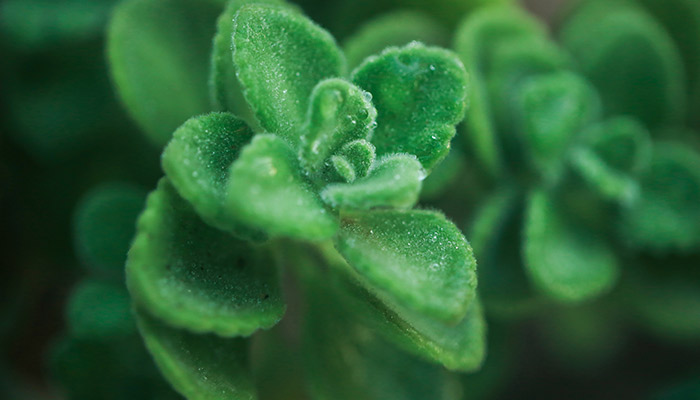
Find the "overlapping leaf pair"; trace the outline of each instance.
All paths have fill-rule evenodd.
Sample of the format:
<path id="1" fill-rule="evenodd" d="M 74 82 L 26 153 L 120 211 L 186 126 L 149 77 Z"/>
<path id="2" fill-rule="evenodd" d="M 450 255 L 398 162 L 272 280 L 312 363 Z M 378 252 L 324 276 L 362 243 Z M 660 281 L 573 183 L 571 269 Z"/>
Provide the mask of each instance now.
<path id="1" fill-rule="evenodd" d="M 472 87 L 472 103 L 464 125 L 471 151 L 501 187 L 485 204 L 472 225 L 473 246 L 480 260 L 483 295 L 493 307 L 529 304 L 525 299 L 533 299 L 523 280 L 521 263 L 531 283 L 549 297 L 563 301 L 583 301 L 607 292 L 616 283 L 621 262 L 614 243 L 629 242 L 661 249 L 688 248 L 700 244 L 697 229 L 698 194 L 698 154 L 675 143 L 652 142 L 649 130 L 681 120 L 682 112 L 673 103 L 684 96 L 676 88 L 684 86 L 676 70 L 679 58 L 667 37 L 660 34 L 638 9 L 626 6 L 589 2 L 595 6 L 583 7 L 563 30 L 564 43 L 571 55 L 548 39 L 542 26 L 516 9 L 508 7 L 487 7 L 467 17 L 457 32 L 456 49 L 476 82 Z M 632 42 L 655 51 L 625 49 Z M 637 85 L 646 73 L 654 85 Z M 610 22 L 609 30 L 599 28 L 601 19 Z M 658 101 L 658 107 L 640 109 Z M 659 66 L 652 72 L 649 65 Z"/>
<path id="2" fill-rule="evenodd" d="M 391 48 L 367 59 L 346 78 L 345 58 L 330 35 L 290 7 L 232 1 L 220 18 L 213 50 L 210 87 L 216 107 L 224 110 L 192 118 L 177 129 L 163 153 L 162 164 L 166 174 L 149 198 L 127 261 L 127 283 L 138 310 L 141 332 L 162 371 L 178 391 L 191 398 L 245 398 L 255 395 L 246 367 L 245 343 L 239 338 L 276 324 L 285 312 L 273 253 L 285 258 L 285 264 L 315 264 L 305 281 L 312 307 L 309 329 L 336 341 L 323 326 L 329 313 L 346 312 L 348 329 L 372 332 L 408 352 L 458 371 L 477 369 L 484 357 L 484 322 L 475 296 L 476 266 L 470 247 L 459 230 L 438 211 L 413 210 L 424 178 L 445 156 L 466 107 L 467 77 L 461 62 L 451 52 L 414 43 L 401 48 Z M 298 250 L 293 257 L 282 251 L 289 243 L 275 239 L 293 240 L 294 246 L 320 254 L 321 266 Z M 316 357 L 330 357 L 323 346 L 316 346 Z M 319 288 L 329 284 L 333 291 Z"/>

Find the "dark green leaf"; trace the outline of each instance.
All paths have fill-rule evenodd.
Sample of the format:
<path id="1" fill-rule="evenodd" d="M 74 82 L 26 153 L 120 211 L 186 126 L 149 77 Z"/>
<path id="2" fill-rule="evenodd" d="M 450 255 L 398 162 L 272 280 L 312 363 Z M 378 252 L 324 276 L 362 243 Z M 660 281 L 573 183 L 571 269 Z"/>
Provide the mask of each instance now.
<path id="1" fill-rule="evenodd" d="M 469 94 L 470 102 L 464 122 L 466 135 L 471 149 L 477 158 L 493 176 L 499 176 L 504 166 L 492 117 L 488 92 L 483 80 L 491 71 L 493 52 L 502 42 L 529 36 L 544 37 L 544 27 L 517 7 L 484 7 L 469 14 L 458 27 L 455 39 L 455 49 L 472 77 Z"/>
<path id="2" fill-rule="evenodd" d="M 397 154 L 386 156 L 376 162 L 367 176 L 350 183 L 340 183 L 328 185 L 321 193 L 322 199 L 333 208 L 346 209 L 365 210 L 377 207 L 404 208 L 410 208 L 416 203 L 421 187 L 421 182 L 426 175 L 421 164 L 414 156 Z"/>
<path id="3" fill-rule="evenodd" d="M 368 138 L 376 124 L 376 111 L 371 102 L 371 95 L 351 83 L 341 79 L 328 79 L 321 82 L 316 86 L 311 94 L 308 113 L 308 119 L 304 127 L 304 134 L 301 139 L 300 152 L 300 158 L 303 166 L 307 172 L 314 173 L 320 172 L 326 160 L 348 142 Z"/>
<path id="4" fill-rule="evenodd" d="M 297 12 L 285 8 L 256 4 L 241 7 L 234 20 L 233 41 L 233 61 L 243 88 L 245 97 L 252 108 L 262 127 L 268 131 L 279 135 L 294 143 L 298 142 L 301 128 L 306 118 L 310 95 L 318 82 L 327 78 L 343 76 L 345 69 L 345 60 L 330 34 Z"/>
<path id="5" fill-rule="evenodd" d="M 209 58 L 216 17 L 220 9 L 210 3 L 187 0 L 126 0 L 116 7 L 109 27 L 107 47 L 112 74 L 119 94 L 133 118 L 156 144 L 164 145 L 177 127 L 190 117 L 211 110 L 207 86 Z"/>
<path id="6" fill-rule="evenodd" d="M 448 154 L 450 142 L 455 133 L 455 125 L 463 119 L 467 101 L 467 75 L 462 64 L 454 54 L 446 50 L 430 47 L 415 42 L 401 48 L 388 48 L 378 56 L 369 58 L 353 72 L 352 81 L 373 95 L 373 102 L 377 109 L 377 126 L 371 141 L 376 146 L 378 156 L 393 153 L 408 153 L 417 156 L 426 170 L 430 170 Z"/>
<path id="7" fill-rule="evenodd" d="M 301 174 L 298 160 L 293 150 L 283 139 L 269 134 L 257 135 L 250 144 L 243 149 L 238 160 L 231 167 L 228 189 L 228 206 L 231 212 L 240 221 L 263 231 L 273 236 L 285 236 L 310 240 L 320 240 L 332 237 L 338 227 L 337 217 L 327 211 L 319 197 Z"/>
<path id="8" fill-rule="evenodd" d="M 136 220 L 145 202 L 146 192 L 139 188 L 126 184 L 113 183 L 98 186 L 85 195 L 76 208 L 74 219 L 74 239 L 77 254 L 85 266 L 95 270 L 122 278 L 123 269 L 125 264 L 128 250 L 136 228 Z"/>
<path id="9" fill-rule="evenodd" d="M 694 248 L 700 245 L 700 155 L 682 144 L 666 142 L 655 144 L 652 151 L 652 158 L 650 166 L 640 177 L 640 198 L 623 210 L 622 231 L 624 238 L 639 247 L 663 251 Z"/>
<path id="10" fill-rule="evenodd" d="M 578 62 L 579 69 L 589 78 L 600 91 L 605 111 L 610 115 L 626 114 L 634 116 L 651 126 L 677 121 L 684 115 L 685 104 L 683 64 L 677 49 L 669 36 L 657 22 L 633 2 L 598 0 L 585 2 L 565 24 L 561 33 L 562 41 Z"/>
<path id="11" fill-rule="evenodd" d="M 335 291 L 328 290 L 327 282 L 317 282 L 308 301 L 310 308 L 305 326 L 304 343 L 304 352 L 311 395 L 315 399 L 353 400 L 358 399 L 376 400 L 447 399 L 459 399 L 462 391 L 456 374 L 450 373 L 440 366 L 423 361 L 381 340 L 371 328 L 359 324 L 348 311 L 345 304 L 339 302 Z"/>
<path id="12" fill-rule="evenodd" d="M 247 366 L 247 347 L 244 339 L 236 338 L 223 338 L 210 334 L 196 334 L 168 326 L 142 311 L 137 311 L 138 325 L 147 347 L 164 376 L 177 391 L 190 400 L 252 400 L 257 397 Z"/>
<path id="13" fill-rule="evenodd" d="M 522 122 L 517 124 L 530 155 L 531 161 L 544 177 L 547 182 L 556 182 L 562 175 L 571 142 L 582 128 L 594 121 L 600 115 L 600 102 L 594 89 L 577 75 L 565 72 L 535 76 L 522 86 L 518 94 L 517 119 Z"/>
<path id="14" fill-rule="evenodd" d="M 414 210 L 404 211 L 389 210 L 342 214 L 342 224 L 336 242 L 337 249 L 360 276 L 363 282 L 381 298 L 390 303 L 447 322 L 453 323 L 462 319 L 474 297 L 476 285 L 476 264 L 469 245 L 460 231 L 440 213 L 430 211 Z"/>
<path id="15" fill-rule="evenodd" d="M 636 119 L 625 117 L 617 117 L 588 127 L 580 135 L 577 146 L 571 155 L 570 160 L 573 166 L 589 185 L 605 197 L 626 204 L 630 204 L 638 198 L 639 190 L 636 175 L 640 173 L 647 167 L 651 157 L 651 143 L 649 133 Z"/>
<path id="16" fill-rule="evenodd" d="M 191 204 L 202 219 L 208 224 L 223 230 L 230 231 L 242 236 L 260 238 L 260 234 L 256 233 L 237 222 L 230 214 L 226 206 L 226 189 L 229 177 L 230 166 L 237 158 L 241 148 L 251 140 L 253 132 L 243 121 L 229 113 L 213 113 L 192 118 L 175 131 L 172 139 L 164 150 L 162 158 L 162 168 L 180 195 Z"/>
<path id="17" fill-rule="evenodd" d="M 127 266 L 127 282 L 132 296 L 138 304 L 150 313 L 172 325 L 196 332 L 213 332 L 222 336 L 248 335 L 260 328 L 269 328 L 279 321 L 285 310 L 278 285 L 274 262 L 266 251 L 255 248 L 203 223 L 188 203 L 180 198 L 168 180 L 162 179 L 157 190 L 149 195 L 146 209 L 138 221 L 138 232 L 130 251 Z"/>
<path id="18" fill-rule="evenodd" d="M 540 190 L 532 193 L 530 197 L 525 222 L 524 255 L 527 271 L 535 286 L 549 296 L 559 301 L 572 302 L 582 301 L 598 296 L 611 289 L 616 282 L 619 274 L 617 259 L 613 251 L 601 236 L 589 231 L 583 226 L 574 224 L 566 218 L 548 193 Z"/>
<path id="19" fill-rule="evenodd" d="M 413 11 L 402 10 L 389 13 L 378 17 L 361 26 L 358 31 L 345 41 L 343 47 L 350 67 L 353 68 L 357 66 L 367 57 L 380 52 L 385 48 L 391 46 L 402 46 L 416 40 L 429 45 L 444 46 L 448 43 L 448 33 L 445 27 L 436 20 L 424 14 Z"/>
<path id="20" fill-rule="evenodd" d="M 127 335 L 135 331 L 135 327 L 131 311 L 131 303 L 128 292 L 122 283 L 110 283 L 92 279 L 80 282 L 73 292 L 66 307 L 66 320 L 71 336 L 83 339 L 108 339 Z"/>

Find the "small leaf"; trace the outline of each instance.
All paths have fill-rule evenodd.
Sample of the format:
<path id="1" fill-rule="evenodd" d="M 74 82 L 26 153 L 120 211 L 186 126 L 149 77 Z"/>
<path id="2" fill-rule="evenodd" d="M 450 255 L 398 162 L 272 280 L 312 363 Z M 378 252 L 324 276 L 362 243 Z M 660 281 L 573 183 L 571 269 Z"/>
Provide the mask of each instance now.
<path id="1" fill-rule="evenodd" d="M 101 184 L 85 195 L 76 208 L 73 221 L 74 225 L 74 240 L 77 255 L 85 266 L 96 271 L 123 278 L 123 270 L 126 260 L 128 250 L 136 228 L 136 220 L 145 203 L 146 191 L 132 185 L 117 183 Z"/>
<path id="2" fill-rule="evenodd" d="M 125 336 L 135 331 L 135 326 L 131 312 L 131 303 L 128 292 L 122 283 L 118 284 L 91 279 L 87 279 L 79 283 L 71 295 L 66 308 L 66 319 L 69 332 L 73 338 L 106 340 Z"/>
<path id="3" fill-rule="evenodd" d="M 259 250 L 204 224 L 198 217 L 190 205 L 180 198 L 168 180 L 162 179 L 156 190 L 149 195 L 146 208 L 138 221 L 138 231 L 129 254 L 127 265 L 127 283 L 132 296 L 138 304 L 150 313 L 174 326 L 196 332 L 213 332 L 222 336 L 248 335 L 261 328 L 269 328 L 279 321 L 285 310 L 278 284 L 273 262 L 264 250 Z"/>
<path id="4" fill-rule="evenodd" d="M 639 186 L 636 180 L 636 175 L 642 172 L 651 160 L 651 142 L 649 132 L 635 119 L 628 117 L 617 117 L 586 128 L 580 135 L 577 146 L 574 150 L 570 158 L 572 165 L 588 184 L 606 198 L 626 204 L 630 204 L 637 199 L 639 192 Z"/>
<path id="5" fill-rule="evenodd" d="M 210 66 L 209 89 L 213 104 L 218 110 L 231 112 L 244 119 L 247 123 L 252 124 L 257 122 L 249 105 L 243 95 L 243 90 L 236 76 L 236 69 L 232 59 L 233 49 L 232 39 L 234 23 L 234 18 L 239 9 L 248 4 L 259 3 L 283 5 L 285 0 L 230 0 L 217 21 L 217 30 L 214 40 Z"/>
<path id="6" fill-rule="evenodd" d="M 312 92 L 308 112 L 308 119 L 304 128 L 305 133 L 301 140 L 300 158 L 305 169 L 311 173 L 319 172 L 328 158 L 335 153 L 345 144 L 352 141 L 369 138 L 376 123 L 376 111 L 371 102 L 371 95 L 352 84 L 341 79 L 328 79 L 319 83 Z"/>
<path id="7" fill-rule="evenodd" d="M 211 4 L 186 0 L 126 0 L 116 7 L 109 27 L 107 46 L 112 75 L 118 92 L 130 114 L 155 144 L 164 145 L 177 127 L 190 117 L 210 110 L 209 97 L 207 89 L 208 63 L 215 23 L 219 8 Z"/>
<path id="8" fill-rule="evenodd" d="M 611 289 L 619 275 L 618 265 L 614 252 L 600 236 L 588 231 L 584 226 L 570 223 L 557 207 L 553 199 L 544 191 L 539 190 L 533 192 L 530 196 L 525 223 L 524 257 L 528 274 L 535 286 L 554 299 L 565 302 L 578 302 L 598 296 Z"/>
<path id="9" fill-rule="evenodd" d="M 162 157 L 162 167 L 169 179 L 180 195 L 192 205 L 197 213 L 207 224 L 223 230 L 230 231 L 245 238 L 261 239 L 262 235 L 242 225 L 231 216 L 226 207 L 226 187 L 229 177 L 229 168 L 238 156 L 241 148 L 251 140 L 253 132 L 243 121 L 229 113 L 212 113 L 205 115 L 191 118 L 175 131 L 172 139 L 164 150 Z"/>
<path id="10" fill-rule="evenodd" d="M 654 127 L 678 121 L 684 114 L 686 98 L 684 91 L 684 74 L 682 60 L 678 51 L 667 32 L 634 2 L 608 1 L 589 1 L 580 6 L 564 25 L 561 34 L 562 42 L 576 60 L 580 71 L 593 82 L 600 92 L 607 115 L 630 115 L 639 119 L 649 126 Z"/>
<path id="11" fill-rule="evenodd" d="M 623 210 L 621 231 L 625 238 L 637 247 L 661 251 L 680 250 L 688 250 L 700 246 L 700 154 L 679 143 L 663 142 L 653 145 L 651 165 L 640 177 L 640 194 L 638 200 Z"/>
<path id="12" fill-rule="evenodd" d="M 456 374 L 448 372 L 442 367 L 417 358 L 383 341 L 371 328 L 358 323 L 351 313 L 325 281 L 316 283 L 308 301 L 310 309 L 306 319 L 304 335 L 304 356 L 311 397 L 317 399 L 353 400 L 358 399 L 379 400 L 442 399 L 461 399 L 462 390 Z"/>
<path id="13" fill-rule="evenodd" d="M 329 184 L 321 193 L 322 199 L 333 208 L 363 210 L 379 207 L 404 208 L 410 208 L 417 202 L 421 187 L 421 182 L 426 175 L 419 161 L 414 156 L 397 154 L 383 157 L 373 167 L 367 176 L 350 183 Z"/>
<path id="14" fill-rule="evenodd" d="M 487 6 L 474 11 L 466 16 L 458 28 L 455 38 L 455 49 L 468 71 L 472 76 L 469 94 L 470 103 L 464 123 L 465 131 L 470 147 L 481 164 L 485 166 L 492 176 L 499 176 L 505 165 L 499 147 L 498 136 L 495 130 L 488 93 L 483 81 L 490 74 L 493 52 L 501 43 L 517 38 L 531 36 L 544 37 L 545 28 L 534 18 L 523 12 L 519 7 Z"/>
<path id="15" fill-rule="evenodd" d="M 305 121 L 311 93 L 316 84 L 323 79 L 342 76 L 345 69 L 345 60 L 330 34 L 299 13 L 284 8 L 258 4 L 241 7 L 234 20 L 233 39 L 233 61 L 238 74 L 238 78 L 244 89 L 244 94 L 264 130 L 278 134 L 293 143 L 298 142 L 301 128 Z"/>
<path id="16" fill-rule="evenodd" d="M 333 182 L 344 181 L 349 183 L 354 181 L 355 179 L 365 177 L 374 163 L 376 156 L 376 151 L 374 146 L 369 141 L 362 139 L 345 144 L 336 155 L 332 156 L 324 178 L 326 182 Z"/>
<path id="17" fill-rule="evenodd" d="M 406 10 L 400 10 L 379 16 L 363 25 L 350 37 L 344 43 L 343 47 L 349 66 L 353 68 L 360 64 L 365 58 L 378 53 L 390 46 L 402 46 L 414 41 L 419 41 L 428 45 L 447 46 L 449 34 L 446 29 L 441 23 L 427 15 L 418 12 Z"/>
<path id="18" fill-rule="evenodd" d="M 318 196 L 302 176 L 296 155 L 285 141 L 274 135 L 264 134 L 256 136 L 250 144 L 243 149 L 238 160 L 231 165 L 229 185 L 227 189 L 229 210 L 236 218 L 244 223 L 257 228 L 273 236 L 285 236 L 309 240 L 319 240 L 330 238 L 336 232 L 338 225 L 336 217 L 327 211 Z"/>
<path id="19" fill-rule="evenodd" d="M 597 118 L 600 113 L 600 102 L 594 89 L 577 75 L 566 72 L 536 76 L 523 85 L 518 94 L 517 117 L 522 134 L 532 162 L 548 182 L 556 182 L 562 175 L 568 150 L 572 141 L 580 130 Z"/>
<path id="20" fill-rule="evenodd" d="M 388 48 L 378 56 L 369 58 L 353 72 L 352 80 L 359 86 L 373 95 L 373 102 L 377 109 L 377 126 L 371 141 L 376 146 L 378 155 L 397 153 L 407 153 L 415 155 L 427 170 L 431 170 L 449 152 L 449 144 L 455 133 L 455 125 L 463 119 L 467 101 L 467 75 L 462 64 L 452 52 L 423 45 L 415 42 L 401 48 Z"/>
<path id="21" fill-rule="evenodd" d="M 350 183 L 354 182 L 356 178 L 356 174 L 355 170 L 353 166 L 348 159 L 343 156 L 334 155 L 330 158 L 330 162 L 332 169 L 333 174 L 333 178 L 329 178 L 329 180 L 341 180 Z M 338 178 L 340 179 L 333 179 Z"/>
<path id="22" fill-rule="evenodd" d="M 469 245 L 460 231 L 440 213 L 429 211 L 415 210 L 405 211 L 387 210 L 342 215 L 342 225 L 336 240 L 336 248 L 360 276 L 363 282 L 385 301 L 447 322 L 455 322 L 461 320 L 474 297 L 476 285 L 476 265 Z"/>
<path id="23" fill-rule="evenodd" d="M 147 347 L 164 376 L 177 391 L 188 399 L 199 400 L 252 400 L 257 397 L 247 366 L 247 348 L 245 339 L 235 338 L 223 338 L 209 334 L 195 334 L 170 327 L 142 311 L 137 311 L 138 325 Z"/>

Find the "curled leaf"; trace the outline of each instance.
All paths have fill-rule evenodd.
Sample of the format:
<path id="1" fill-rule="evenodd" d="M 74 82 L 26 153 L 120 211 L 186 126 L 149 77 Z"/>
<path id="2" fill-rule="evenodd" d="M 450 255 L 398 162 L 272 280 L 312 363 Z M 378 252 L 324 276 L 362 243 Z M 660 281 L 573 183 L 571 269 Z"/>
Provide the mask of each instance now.
<path id="1" fill-rule="evenodd" d="M 284 236 L 310 240 L 321 240 L 332 237 L 338 227 L 337 218 L 326 210 L 321 200 L 302 175 L 296 154 L 284 140 L 274 135 L 262 134 L 255 137 L 252 142 L 243 149 L 238 159 L 231 167 L 227 193 L 227 206 L 236 219 L 246 224 L 257 228 L 273 236 Z"/>
<path id="2" fill-rule="evenodd" d="M 249 245 L 203 223 L 188 203 L 181 198 L 167 179 L 162 179 L 156 190 L 149 195 L 146 208 L 139 219 L 137 234 L 130 250 L 127 265 L 127 283 L 132 296 L 140 307 L 171 325 L 195 332 L 212 332 L 222 336 L 248 335 L 261 328 L 269 328 L 279 321 L 285 310 L 278 284 L 273 260 L 263 252 Z"/>

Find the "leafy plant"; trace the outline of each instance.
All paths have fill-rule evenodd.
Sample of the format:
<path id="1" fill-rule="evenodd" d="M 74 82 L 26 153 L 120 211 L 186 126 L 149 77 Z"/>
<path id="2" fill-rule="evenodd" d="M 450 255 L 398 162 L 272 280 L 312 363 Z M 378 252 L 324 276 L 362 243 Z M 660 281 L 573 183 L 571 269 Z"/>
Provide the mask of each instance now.
<path id="1" fill-rule="evenodd" d="M 162 165 L 166 175 L 147 199 L 127 261 L 127 283 L 137 310 L 140 332 L 164 375 L 179 392 L 190 398 L 250 398 L 256 395 L 247 360 L 248 335 L 277 324 L 286 310 L 277 265 L 281 263 L 300 280 L 307 306 L 304 336 L 315 340 L 308 353 L 312 394 L 319 398 L 355 398 L 357 390 L 376 398 L 456 398 L 460 380 L 429 361 L 456 371 L 474 371 L 483 361 L 485 326 L 476 294 L 476 265 L 469 245 L 457 227 L 437 211 L 414 209 L 423 180 L 447 154 L 456 126 L 463 117 L 467 99 L 467 75 L 461 62 L 449 51 L 416 43 L 390 48 L 368 58 L 347 75 L 345 58 L 332 37 L 293 8 L 283 4 L 248 4 L 244 1 L 231 1 L 220 18 L 212 50 L 209 88 L 216 112 L 193 117 L 176 129 L 163 152 Z M 118 87 L 131 113 L 157 142 L 167 138 L 167 127 L 183 115 L 200 113 L 206 104 L 191 108 L 177 95 L 152 90 L 163 80 L 188 79 L 195 94 L 206 91 L 200 78 L 196 86 L 190 73 L 202 69 L 169 62 L 170 75 L 148 65 L 148 57 L 133 57 L 131 44 L 144 17 L 162 18 L 138 47 L 168 53 L 156 61 L 175 61 L 186 42 L 156 33 L 169 16 L 189 16 L 185 3 L 133 0 L 122 3 L 115 14 L 110 35 L 110 58 Z M 400 373 L 431 377 L 397 394 Z M 341 379 L 346 370 L 382 372 L 381 382 L 351 374 L 345 382 Z M 359 358 L 333 355 L 336 348 L 357 348 Z M 154 116 L 154 101 L 174 116 L 162 121 Z M 452 382 L 449 390 L 435 382 L 445 379 Z M 379 367 L 391 361 L 393 368 Z"/>

